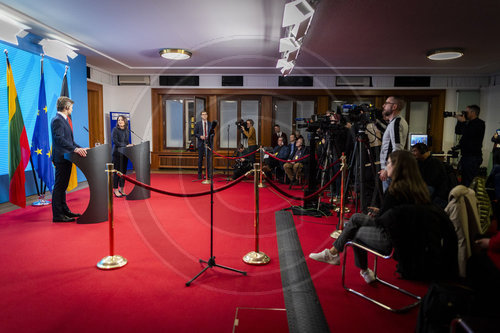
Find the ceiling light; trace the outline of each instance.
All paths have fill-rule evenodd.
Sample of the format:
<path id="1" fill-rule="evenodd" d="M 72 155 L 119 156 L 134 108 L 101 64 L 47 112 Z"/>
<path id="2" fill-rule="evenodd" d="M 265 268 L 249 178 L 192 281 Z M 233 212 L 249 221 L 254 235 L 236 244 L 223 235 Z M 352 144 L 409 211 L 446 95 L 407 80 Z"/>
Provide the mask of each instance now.
<path id="1" fill-rule="evenodd" d="M 293 70 L 293 66 L 289 68 L 285 68 L 285 67 L 281 69 L 281 72 L 283 76 L 288 76 L 291 72 Z"/>
<path id="2" fill-rule="evenodd" d="M 25 25 L 2 13 L 0 13 L 0 39 L 9 43 L 13 44 L 18 45 L 17 37 L 24 38 L 27 34 L 27 30 L 31 28 Z"/>
<path id="3" fill-rule="evenodd" d="M 296 41 L 296 39 L 292 37 L 287 37 L 289 38 L 282 38 L 280 39 L 279 48 L 279 52 L 286 52 L 295 51 L 299 49 L 301 45 L 300 43 Z"/>
<path id="4" fill-rule="evenodd" d="M 290 62 L 285 59 L 281 58 L 283 59 L 279 59 L 277 63 L 276 68 L 293 68 L 294 66 L 294 62 Z"/>
<path id="5" fill-rule="evenodd" d="M 184 49 L 168 48 L 166 48 L 159 51 L 160 55 L 164 58 L 172 60 L 183 60 L 191 58 L 192 54 L 192 53 Z"/>
<path id="6" fill-rule="evenodd" d="M 79 50 L 78 49 L 68 45 L 58 40 L 44 38 L 38 43 L 42 46 L 44 54 L 49 57 L 55 58 L 64 62 L 68 62 L 68 57 L 74 59 L 78 55 L 75 51 Z"/>
<path id="7" fill-rule="evenodd" d="M 427 54 L 427 58 L 431 60 L 450 60 L 459 58 L 463 56 L 463 50 L 456 48 L 448 48 L 446 49 L 438 49 L 430 51 Z"/>
<path id="8" fill-rule="evenodd" d="M 291 25 L 296 24 L 309 19 L 313 16 L 314 10 L 309 3 L 305 0 L 297 0 L 287 3 L 285 6 L 282 27 L 286 27 Z"/>

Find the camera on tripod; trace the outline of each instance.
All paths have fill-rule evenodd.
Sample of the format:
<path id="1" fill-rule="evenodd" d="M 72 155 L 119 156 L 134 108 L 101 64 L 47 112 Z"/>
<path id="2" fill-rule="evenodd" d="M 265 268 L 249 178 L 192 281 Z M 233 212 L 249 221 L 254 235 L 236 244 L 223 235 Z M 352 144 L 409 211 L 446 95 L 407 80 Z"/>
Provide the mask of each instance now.
<path id="1" fill-rule="evenodd" d="M 443 113 L 443 117 L 445 118 L 450 117 L 454 117 L 458 115 L 462 115 L 462 116 L 466 117 L 466 111 L 455 112 L 445 111 Z"/>
<path id="2" fill-rule="evenodd" d="M 320 115 L 314 114 L 309 118 L 296 118 L 295 121 L 303 121 L 304 123 L 297 124 L 297 128 L 306 128 L 306 132 L 315 133 L 319 128 L 323 131 L 334 129 L 340 125 L 336 124 L 333 124 L 328 115 Z"/>
<path id="3" fill-rule="evenodd" d="M 364 103 L 359 105 L 353 104 L 344 104 L 338 107 L 341 114 L 346 121 L 354 124 L 358 124 L 360 129 L 365 129 L 368 123 L 376 122 L 378 118 L 378 120 L 383 120 L 382 110 L 375 108 L 372 104 L 368 104 Z"/>
<path id="4" fill-rule="evenodd" d="M 242 119 L 235 121 L 235 125 L 237 126 L 237 129 L 241 129 L 241 126 L 243 126 L 245 131 L 248 131 L 248 128 L 246 124 L 246 123 L 247 122 Z"/>

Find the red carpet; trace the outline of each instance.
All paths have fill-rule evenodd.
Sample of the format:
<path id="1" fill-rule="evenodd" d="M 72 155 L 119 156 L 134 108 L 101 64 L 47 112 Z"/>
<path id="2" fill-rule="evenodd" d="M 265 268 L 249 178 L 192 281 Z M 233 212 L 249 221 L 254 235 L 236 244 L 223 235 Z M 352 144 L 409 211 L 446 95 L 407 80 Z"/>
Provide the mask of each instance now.
<path id="1" fill-rule="evenodd" d="M 51 223 L 51 207 L 18 209 L 1 216 L 0 233 L 3 244 L 0 254 L 0 320 L 2 332 L 139 332 L 169 331 L 174 332 L 232 332 L 237 309 L 284 309 L 275 230 L 274 212 L 291 205 L 266 188 L 260 191 L 260 250 L 271 256 L 271 263 L 264 266 L 252 266 L 244 264 L 241 257 L 255 249 L 253 217 L 254 201 L 252 183 L 244 182 L 215 195 L 214 212 L 214 254 L 218 264 L 249 272 L 247 276 L 217 268 L 209 269 L 188 288 L 184 284 L 202 269 L 197 259 L 207 260 L 210 255 L 210 196 L 194 198 L 174 198 L 152 193 L 151 199 L 143 201 L 129 201 L 115 198 L 115 253 L 127 258 L 129 262 L 124 268 L 112 271 L 100 271 L 95 264 L 109 254 L 108 223 L 87 225 Z M 411 332 L 414 326 L 416 310 L 404 315 L 395 315 L 379 309 L 358 297 L 344 292 L 340 284 L 340 268 L 307 260 L 316 289 L 332 332 L 345 332 L 378 329 L 390 332 Z M 305 255 L 329 245 L 328 235 L 336 218 L 321 219 L 297 218 L 298 231 Z M 264 311 L 260 325 L 252 311 L 241 312 L 235 332 L 260 331 L 284 332 L 288 330 L 281 311 Z M 208 185 L 192 182 L 193 175 L 167 175 L 153 174 L 151 180 L 153 186 L 174 192 L 197 192 L 209 189 Z M 82 213 L 88 202 L 88 188 L 68 194 L 68 204 L 73 211 Z M 409 289 L 421 294 L 425 293 L 425 287 L 410 283 Z M 361 283 L 357 270 L 349 268 L 353 283 Z M 391 276 L 394 266 L 390 264 L 381 271 Z M 226 183 L 217 181 L 213 186 L 220 187 Z M 358 320 L 361 308 L 364 320 Z"/>

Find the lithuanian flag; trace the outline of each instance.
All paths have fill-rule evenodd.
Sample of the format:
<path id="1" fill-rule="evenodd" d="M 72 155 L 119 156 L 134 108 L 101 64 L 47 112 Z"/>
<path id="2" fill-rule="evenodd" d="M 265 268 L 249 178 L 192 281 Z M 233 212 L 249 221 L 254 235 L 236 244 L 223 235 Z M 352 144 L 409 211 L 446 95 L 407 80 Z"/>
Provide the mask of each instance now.
<path id="1" fill-rule="evenodd" d="M 7 54 L 6 52 L 7 68 L 7 93 L 9 118 L 8 139 L 8 145 L 9 183 L 9 201 L 16 205 L 24 208 L 26 205 L 25 180 L 25 175 L 24 171 L 28 163 L 30 156 L 30 149 L 26 131 L 16 90 L 12 70 Z"/>

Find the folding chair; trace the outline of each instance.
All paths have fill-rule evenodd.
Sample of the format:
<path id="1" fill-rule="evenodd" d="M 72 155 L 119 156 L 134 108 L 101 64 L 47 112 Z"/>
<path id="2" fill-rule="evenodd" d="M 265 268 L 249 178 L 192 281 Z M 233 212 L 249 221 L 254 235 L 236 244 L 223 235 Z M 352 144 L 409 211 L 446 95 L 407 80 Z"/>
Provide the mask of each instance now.
<path id="1" fill-rule="evenodd" d="M 344 250 L 344 259 L 342 265 L 342 284 L 344 289 L 376 304 L 381 307 L 385 309 L 396 313 L 400 313 L 405 312 L 419 305 L 421 301 L 421 297 L 413 294 L 401 288 L 380 279 L 377 274 L 377 261 L 379 257 L 383 259 L 389 259 L 392 257 L 394 250 L 388 255 L 385 255 L 356 242 L 352 241 L 346 243 Z M 373 271 L 375 276 L 375 280 L 386 286 L 392 288 L 417 300 L 416 302 L 400 308 L 393 308 L 362 293 L 346 286 L 345 281 L 345 270 L 347 255 L 347 247 L 357 247 L 362 249 L 374 255 L 374 267 Z"/>

